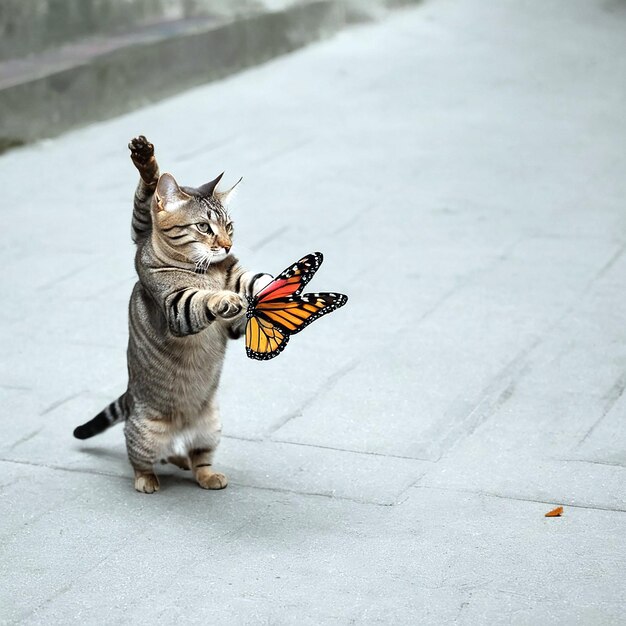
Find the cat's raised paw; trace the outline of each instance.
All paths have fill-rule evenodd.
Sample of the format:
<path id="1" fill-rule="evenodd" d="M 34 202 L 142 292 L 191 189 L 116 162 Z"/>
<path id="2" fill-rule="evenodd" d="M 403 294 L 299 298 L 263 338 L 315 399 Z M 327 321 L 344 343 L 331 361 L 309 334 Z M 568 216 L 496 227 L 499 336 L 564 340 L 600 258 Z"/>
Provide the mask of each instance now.
<path id="1" fill-rule="evenodd" d="M 148 141 L 145 136 L 141 135 L 131 140 L 128 146 L 131 152 L 131 159 L 138 169 L 140 169 L 147 164 L 150 159 L 154 156 L 154 145 Z"/>
<path id="2" fill-rule="evenodd" d="M 135 488 L 138 492 L 150 494 L 159 491 L 160 485 L 157 476 L 154 474 L 141 474 L 136 476 L 134 484 Z"/>
<path id="3" fill-rule="evenodd" d="M 224 489 L 228 484 L 228 479 L 224 474 L 211 471 L 210 468 L 200 468 L 196 474 L 196 479 L 198 483 L 203 489 L 216 490 Z"/>

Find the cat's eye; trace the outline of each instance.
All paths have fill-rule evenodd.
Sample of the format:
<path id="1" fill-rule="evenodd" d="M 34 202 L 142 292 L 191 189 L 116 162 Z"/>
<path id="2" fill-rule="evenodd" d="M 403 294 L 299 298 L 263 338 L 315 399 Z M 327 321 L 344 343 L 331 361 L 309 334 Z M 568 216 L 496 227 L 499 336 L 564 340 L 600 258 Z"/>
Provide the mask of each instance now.
<path id="1" fill-rule="evenodd" d="M 233 234 L 234 228 L 232 223 L 228 223 L 226 227 L 227 233 L 230 237 Z"/>
<path id="2" fill-rule="evenodd" d="M 199 223 L 197 224 L 196 225 L 197 229 L 202 233 L 212 233 L 212 229 L 208 223 Z"/>

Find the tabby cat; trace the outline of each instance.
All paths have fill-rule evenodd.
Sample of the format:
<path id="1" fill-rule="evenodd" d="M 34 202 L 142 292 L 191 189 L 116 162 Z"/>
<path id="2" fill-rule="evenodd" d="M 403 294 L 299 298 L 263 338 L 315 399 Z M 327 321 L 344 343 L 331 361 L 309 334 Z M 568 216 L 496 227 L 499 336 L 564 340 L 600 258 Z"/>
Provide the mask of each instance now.
<path id="1" fill-rule="evenodd" d="M 215 397 L 219 382 L 228 338 L 237 339 L 245 328 L 246 297 L 261 289 L 271 281 L 271 276 L 245 271 L 231 252 L 234 228 L 226 208 L 233 189 L 221 193 L 217 188 L 222 175 L 198 188 L 180 187 L 172 175 L 165 173 L 160 176 L 153 145 L 141 136 L 130 141 L 131 158 L 141 176 L 134 197 L 132 237 L 137 246 L 135 265 L 139 280 L 134 287 L 129 304 L 129 340 L 127 354 L 129 380 L 127 390 L 93 419 L 75 429 L 74 437 L 85 439 L 102 432 L 114 424 L 124 421 L 127 453 L 135 475 L 134 485 L 137 491 L 151 494 L 160 488 L 154 469 L 156 461 L 168 462 L 192 471 L 198 484 L 205 489 L 223 489 L 228 478 L 212 469 L 213 455 L 220 439 L 221 425 Z"/>

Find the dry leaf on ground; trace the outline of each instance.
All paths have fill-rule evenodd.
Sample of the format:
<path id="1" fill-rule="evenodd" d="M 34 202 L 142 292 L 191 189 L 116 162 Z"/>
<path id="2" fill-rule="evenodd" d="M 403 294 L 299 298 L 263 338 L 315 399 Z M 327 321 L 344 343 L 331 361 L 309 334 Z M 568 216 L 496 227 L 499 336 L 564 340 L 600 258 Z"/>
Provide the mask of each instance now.
<path id="1" fill-rule="evenodd" d="M 545 517 L 559 517 L 563 514 L 563 508 L 564 507 L 560 506 L 545 514 Z"/>

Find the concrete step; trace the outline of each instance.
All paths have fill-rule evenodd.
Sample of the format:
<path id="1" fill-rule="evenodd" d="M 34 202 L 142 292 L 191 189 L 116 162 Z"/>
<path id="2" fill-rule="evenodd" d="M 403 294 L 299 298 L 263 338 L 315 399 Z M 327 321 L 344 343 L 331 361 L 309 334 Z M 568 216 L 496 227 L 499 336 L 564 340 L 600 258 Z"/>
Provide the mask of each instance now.
<path id="1" fill-rule="evenodd" d="M 164 21 L 118 35 L 93 37 L 37 55 L 6 61 L 0 64 L 0 150 L 41 138 L 53 136 L 70 128 L 116 115 L 179 92 L 183 89 L 222 77 L 240 69 L 289 51 L 336 31 L 342 22 L 339 5 L 331 0 L 312 0 L 284 5 L 280 10 L 251 13 L 232 20 L 224 20 L 212 17 Z"/>
<path id="2" fill-rule="evenodd" d="M 119 34 L 140 26 L 161 21 L 213 16 L 236 15 L 259 8 L 260 0 L 169 0 L 1 0 L 0 5 L 0 61 L 41 53 L 56 46 L 65 45 L 89 36 Z"/>
<path id="3" fill-rule="evenodd" d="M 71 128 L 114 116 L 177 93 L 184 89 L 223 77 L 243 68 L 259 63 L 329 35 L 352 21 L 376 17 L 387 7 L 402 4 L 396 0 L 278 0 L 239 0 L 217 15 L 178 19 L 164 19 L 148 24 L 136 25 L 129 32 L 91 36 L 41 53 L 0 62 L 0 152 L 31 141 L 56 135 Z M 173 0 L 168 8 L 176 8 Z"/>

